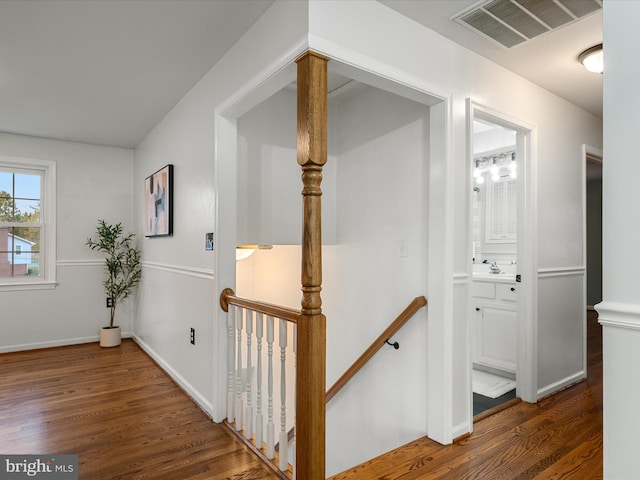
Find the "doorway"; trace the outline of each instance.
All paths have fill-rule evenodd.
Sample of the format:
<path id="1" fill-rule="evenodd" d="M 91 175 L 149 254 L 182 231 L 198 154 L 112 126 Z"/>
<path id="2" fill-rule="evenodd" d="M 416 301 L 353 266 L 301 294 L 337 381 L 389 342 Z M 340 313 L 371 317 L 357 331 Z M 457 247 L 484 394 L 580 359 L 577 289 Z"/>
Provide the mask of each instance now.
<path id="1" fill-rule="evenodd" d="M 585 148 L 585 222 L 585 231 L 586 273 L 586 297 L 588 310 L 594 310 L 594 306 L 602 301 L 602 156 L 600 152 L 590 148 Z"/>
<path id="2" fill-rule="evenodd" d="M 524 127 L 500 114 L 469 102 L 469 147 L 471 231 L 469 249 L 471 253 L 470 310 L 469 325 L 472 395 L 472 417 L 497 410 L 516 398 L 536 402 L 536 383 L 535 364 L 536 338 L 535 334 L 536 308 L 531 308 L 535 294 L 535 275 L 535 243 L 530 233 L 532 228 L 531 196 L 531 162 L 532 128 Z"/>
<path id="3" fill-rule="evenodd" d="M 516 394 L 517 348 L 517 287 L 516 282 L 517 260 L 517 178 L 516 131 L 485 118 L 477 114 L 473 121 L 473 156 L 472 163 L 474 184 L 472 198 L 472 305 L 474 312 L 471 328 L 471 341 L 473 412 L 474 417 L 514 399 Z"/>

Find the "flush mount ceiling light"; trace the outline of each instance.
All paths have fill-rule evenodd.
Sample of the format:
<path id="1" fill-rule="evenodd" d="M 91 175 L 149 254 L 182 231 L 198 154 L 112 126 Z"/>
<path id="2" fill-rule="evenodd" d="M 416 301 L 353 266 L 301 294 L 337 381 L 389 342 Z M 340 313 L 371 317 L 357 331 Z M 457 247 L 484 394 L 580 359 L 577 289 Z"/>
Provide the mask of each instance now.
<path id="1" fill-rule="evenodd" d="M 603 45 L 599 44 L 592 47 L 584 51 L 578 55 L 578 60 L 588 71 L 603 74 Z"/>

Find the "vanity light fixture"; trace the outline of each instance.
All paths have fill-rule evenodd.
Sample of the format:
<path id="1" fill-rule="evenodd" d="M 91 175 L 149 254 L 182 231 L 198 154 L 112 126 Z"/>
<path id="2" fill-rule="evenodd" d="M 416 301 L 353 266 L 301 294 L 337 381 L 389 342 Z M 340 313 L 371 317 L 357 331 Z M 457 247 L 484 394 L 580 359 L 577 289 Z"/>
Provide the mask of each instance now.
<path id="1" fill-rule="evenodd" d="M 473 173 L 473 175 L 477 184 L 483 184 L 484 182 L 483 170 L 480 167 L 480 160 L 475 160 L 475 167 Z"/>
<path id="2" fill-rule="evenodd" d="M 496 182 L 499 181 L 500 177 L 499 170 L 500 170 L 497 164 L 497 160 L 496 156 L 494 156 L 492 161 L 492 165 L 490 170 L 491 176 L 492 181 Z"/>
<path id="3" fill-rule="evenodd" d="M 601 43 L 590 48 L 584 51 L 578 55 L 578 61 L 589 71 L 595 73 L 603 74 L 603 44 Z"/>
<path id="4" fill-rule="evenodd" d="M 482 176 L 482 171 L 480 168 L 480 160 L 475 160 L 475 167 L 473 173 L 474 178 L 476 178 L 476 179 L 481 176 Z"/>
<path id="5" fill-rule="evenodd" d="M 514 151 L 511 155 L 511 160 L 509 164 L 509 172 L 510 177 L 515 179 L 517 176 L 517 169 L 516 156 Z"/>
<path id="6" fill-rule="evenodd" d="M 474 160 L 473 176 L 475 183 L 479 185 L 485 183 L 485 176 L 489 176 L 493 182 L 498 182 L 503 177 L 507 177 L 516 178 L 516 155 L 514 151 L 510 151 L 504 153 L 479 157 Z"/>

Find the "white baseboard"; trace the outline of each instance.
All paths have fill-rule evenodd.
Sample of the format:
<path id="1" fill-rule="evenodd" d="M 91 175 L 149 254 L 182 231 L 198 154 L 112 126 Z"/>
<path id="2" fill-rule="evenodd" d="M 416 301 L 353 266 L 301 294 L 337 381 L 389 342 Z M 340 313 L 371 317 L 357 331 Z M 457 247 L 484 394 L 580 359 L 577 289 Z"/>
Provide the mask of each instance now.
<path id="1" fill-rule="evenodd" d="M 208 400 L 177 372 L 145 342 L 137 336 L 133 334 L 132 338 L 181 388 L 203 411 L 213 419 L 213 406 L 209 400 Z"/>
<path id="2" fill-rule="evenodd" d="M 71 339 L 64 339 L 15 345 L 0 346 L 0 353 L 7 353 L 11 352 L 31 350 L 64 346 L 87 343 L 99 342 L 99 335 L 94 336 L 70 338 Z M 122 332 L 122 338 L 130 338 L 132 335 L 128 332 Z"/>
<path id="3" fill-rule="evenodd" d="M 537 399 L 539 400 L 545 397 L 555 393 L 565 388 L 581 381 L 586 378 L 586 371 L 580 371 L 563 379 L 538 390 L 537 393 Z"/>

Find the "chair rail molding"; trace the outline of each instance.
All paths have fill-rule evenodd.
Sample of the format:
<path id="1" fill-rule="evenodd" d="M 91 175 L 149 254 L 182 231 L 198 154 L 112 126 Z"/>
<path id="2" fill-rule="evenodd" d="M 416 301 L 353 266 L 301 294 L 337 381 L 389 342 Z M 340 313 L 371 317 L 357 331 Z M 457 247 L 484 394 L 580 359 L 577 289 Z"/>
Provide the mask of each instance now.
<path id="1" fill-rule="evenodd" d="M 143 269 L 148 269 L 161 271 L 193 277 L 208 279 L 213 279 L 214 275 L 213 269 L 206 269 L 197 267 L 181 266 L 147 261 L 142 263 Z"/>
<path id="2" fill-rule="evenodd" d="M 566 267 L 544 268 L 538 269 L 538 277 L 541 278 L 567 276 L 584 275 L 586 271 L 586 266 L 568 266 Z"/>
<path id="3" fill-rule="evenodd" d="M 601 325 L 608 327 L 614 327 L 635 330 L 640 330 L 640 304 L 631 304 L 605 301 L 594 306 L 598 314 L 598 320 Z"/>

